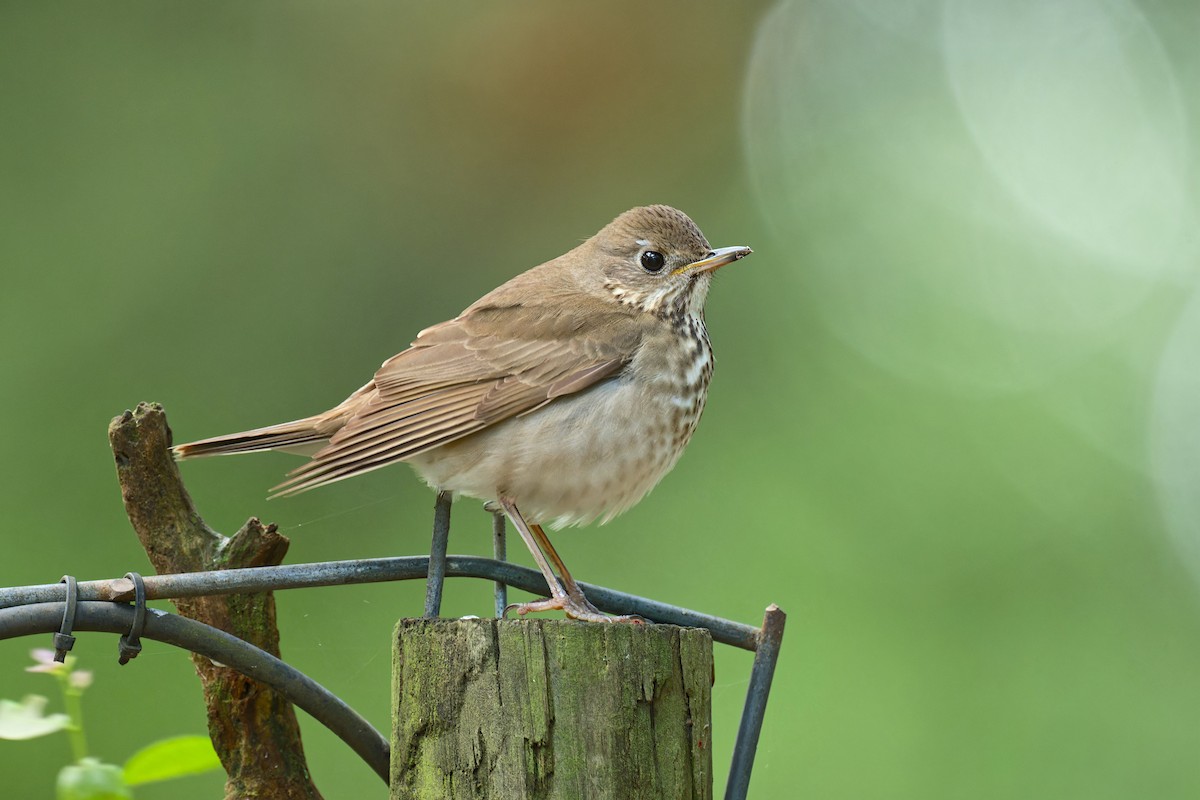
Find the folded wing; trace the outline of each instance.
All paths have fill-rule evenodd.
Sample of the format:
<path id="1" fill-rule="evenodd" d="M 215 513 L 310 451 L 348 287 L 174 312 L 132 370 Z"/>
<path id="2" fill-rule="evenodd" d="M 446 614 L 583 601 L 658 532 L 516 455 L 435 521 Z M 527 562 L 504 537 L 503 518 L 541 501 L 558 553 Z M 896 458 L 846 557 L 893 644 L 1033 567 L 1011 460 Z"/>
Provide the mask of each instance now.
<path id="1" fill-rule="evenodd" d="M 624 310 L 584 309 L 592 314 L 588 327 L 607 328 L 607 322 L 626 321 L 624 336 L 572 337 L 578 314 L 548 313 L 544 307 L 523 305 L 475 306 L 458 318 L 423 330 L 410 348 L 384 363 L 354 414 L 323 448 L 272 491 L 278 496 L 291 495 L 404 460 L 534 409 L 559 397 L 581 392 L 620 373 L 640 345 L 640 333 L 630 330 Z"/>

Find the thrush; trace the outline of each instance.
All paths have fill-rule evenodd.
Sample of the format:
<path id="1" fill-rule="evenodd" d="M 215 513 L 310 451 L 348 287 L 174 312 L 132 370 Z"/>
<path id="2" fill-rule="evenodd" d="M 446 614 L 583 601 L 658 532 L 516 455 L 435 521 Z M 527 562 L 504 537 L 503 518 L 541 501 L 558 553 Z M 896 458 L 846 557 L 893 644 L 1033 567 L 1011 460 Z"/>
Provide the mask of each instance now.
<path id="1" fill-rule="evenodd" d="M 333 409 L 303 419 L 180 445 L 173 449 L 178 459 L 271 450 L 294 452 L 312 457 L 271 490 L 274 496 L 292 495 L 401 462 L 407 462 L 434 489 L 484 500 L 511 519 L 548 583 L 551 598 L 509 607 L 520 614 L 559 608 L 572 618 L 593 621 L 629 620 L 604 615 L 589 602 L 555 551 L 542 526 L 560 527 L 613 518 L 641 500 L 676 464 L 702 416 L 714 362 L 704 318 L 704 306 L 714 271 L 751 253 L 747 246 L 713 249 L 695 223 L 683 212 L 661 204 L 628 210 L 570 252 L 520 274 L 478 300 L 455 318 L 424 329 L 407 349 L 383 363 L 373 379 Z"/>

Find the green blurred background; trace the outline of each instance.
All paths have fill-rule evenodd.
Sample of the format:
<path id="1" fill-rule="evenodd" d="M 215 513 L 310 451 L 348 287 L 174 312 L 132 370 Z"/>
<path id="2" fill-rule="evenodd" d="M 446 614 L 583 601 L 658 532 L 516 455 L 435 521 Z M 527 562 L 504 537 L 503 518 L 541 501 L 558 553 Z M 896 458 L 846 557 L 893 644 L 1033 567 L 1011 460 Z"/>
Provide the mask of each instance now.
<path id="1" fill-rule="evenodd" d="M 789 626 L 751 786 L 754 798 L 1191 798 L 1200 796 L 1200 381 L 1199 218 L 1200 11 L 1194 2 L 816 0 L 808 2 L 558 4 L 278 3 L 0 4 L 3 135 L 0 141 L 0 416 L 5 422 L 0 499 L 0 586 L 113 576 L 149 568 L 122 512 L 105 433 L 110 418 L 143 399 L 164 402 L 179 441 L 300 417 L 338 402 L 425 326 L 449 317 L 508 277 L 567 249 L 631 205 L 665 201 L 691 213 L 715 245 L 752 244 L 755 256 L 721 273 L 707 310 L 719 363 L 704 423 L 680 465 L 645 503 L 608 525 L 558 534 L 560 552 L 582 579 L 756 624 L 770 601 L 789 611 Z M 207 521 L 229 534 L 252 514 L 277 522 L 292 539 L 290 563 L 426 552 L 433 497 L 403 466 L 268 505 L 264 496 L 295 460 L 275 454 L 185 464 L 184 478 Z M 390 626 L 420 610 L 422 586 L 391 585 L 285 592 L 278 597 L 284 656 L 386 730 Z M 205 730 L 199 689 L 186 654 L 152 643 L 133 665 L 117 669 L 115 637 L 82 634 L 75 652 L 98 676 L 85 701 L 94 753 L 117 763 L 151 739 Z M 315 781 L 328 797 L 384 797 L 377 778 L 330 733 L 302 718 Z M 66 739 L 0 743 L 6 797 L 49 797 Z M 715 766 L 720 793 L 747 683 L 750 655 L 719 648 L 714 692 Z M 22 672 L 27 652 L 50 639 L 0 641 L 0 698 L 52 692 L 47 678 Z M 452 551 L 487 553 L 488 517 L 471 501 L 455 507 Z M 223 782 L 215 775 L 140 789 L 137 797 L 213 798 Z M 444 612 L 487 614 L 487 584 L 451 582 Z"/>

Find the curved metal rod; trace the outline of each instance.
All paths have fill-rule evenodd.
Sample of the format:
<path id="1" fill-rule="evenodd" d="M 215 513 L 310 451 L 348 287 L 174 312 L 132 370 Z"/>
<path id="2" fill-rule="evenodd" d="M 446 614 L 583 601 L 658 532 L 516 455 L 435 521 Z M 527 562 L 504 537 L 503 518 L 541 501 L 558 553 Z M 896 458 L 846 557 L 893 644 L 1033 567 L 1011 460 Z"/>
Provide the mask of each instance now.
<path id="1" fill-rule="evenodd" d="M 293 588 L 378 582 L 427 578 L 430 563 L 427 556 L 404 557 L 325 562 L 150 576 L 144 578 L 148 600 L 263 591 Z M 603 611 L 621 615 L 634 614 L 655 622 L 707 629 L 715 641 L 750 651 L 758 650 L 761 637 L 760 628 L 595 585 L 579 582 L 588 598 Z M 546 582 L 539 572 L 504 561 L 473 556 L 449 555 L 446 562 L 446 576 L 478 578 L 498 581 L 543 597 L 549 594 Z M 63 584 L 0 588 L 0 608 L 33 603 L 61 601 L 65 598 Z M 133 599 L 133 583 L 124 579 L 95 581 L 80 581 L 78 585 L 80 600 L 127 601 Z"/>
<path id="2" fill-rule="evenodd" d="M 332 731 L 355 751 L 387 784 L 389 780 L 390 747 L 386 738 L 348 705 L 312 679 L 266 652 L 216 628 L 156 609 L 147 609 L 143 636 L 200 654 L 270 686 Z M 61 601 L 0 608 L 0 640 L 41 633 L 52 633 L 58 629 L 64 611 Z M 94 631 L 122 634 L 131 628 L 135 614 L 134 607 L 110 602 L 82 601 L 77 604 L 75 630 Z M 151 580 L 148 576 L 145 580 L 148 590 Z"/>
<path id="3" fill-rule="evenodd" d="M 762 640 L 755 656 L 747 692 L 747 697 L 740 723 L 726 787 L 726 800 L 743 800 L 747 795 L 754 759 L 764 719 L 765 710 L 778 658 L 787 615 L 775 604 L 771 604 L 765 611 Z"/>

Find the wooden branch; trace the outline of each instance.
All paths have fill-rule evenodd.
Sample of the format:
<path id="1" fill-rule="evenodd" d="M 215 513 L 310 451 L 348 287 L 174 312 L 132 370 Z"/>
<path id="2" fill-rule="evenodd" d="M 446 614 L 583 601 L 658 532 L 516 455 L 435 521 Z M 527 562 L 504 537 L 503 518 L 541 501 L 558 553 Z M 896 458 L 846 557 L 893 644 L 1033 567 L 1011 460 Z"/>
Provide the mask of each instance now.
<path id="1" fill-rule="evenodd" d="M 228 539 L 207 526 L 196 510 L 182 482 L 170 451 L 171 434 L 161 405 L 143 403 L 111 421 L 108 432 L 127 515 L 157 574 L 278 565 L 282 562 L 290 542 L 271 525 L 264 526 L 257 518 L 251 518 L 236 534 Z M 210 737 L 228 775 L 224 797 L 270 800 L 320 799 L 307 771 L 298 723 L 292 705 L 270 689 L 233 670 L 193 654 L 193 662 L 203 685 Z M 231 633 L 272 654 L 280 656 L 273 593 L 261 593 L 173 600 L 180 614 Z"/>
<path id="2" fill-rule="evenodd" d="M 707 800 L 712 797 L 711 734 L 712 640 L 706 630 L 662 625 L 587 624 L 561 620 L 403 619 L 397 625 L 393 647 L 393 717 L 391 783 L 392 800 L 481 800 L 501 797 L 505 800 L 644 800 L 664 798 Z"/>

